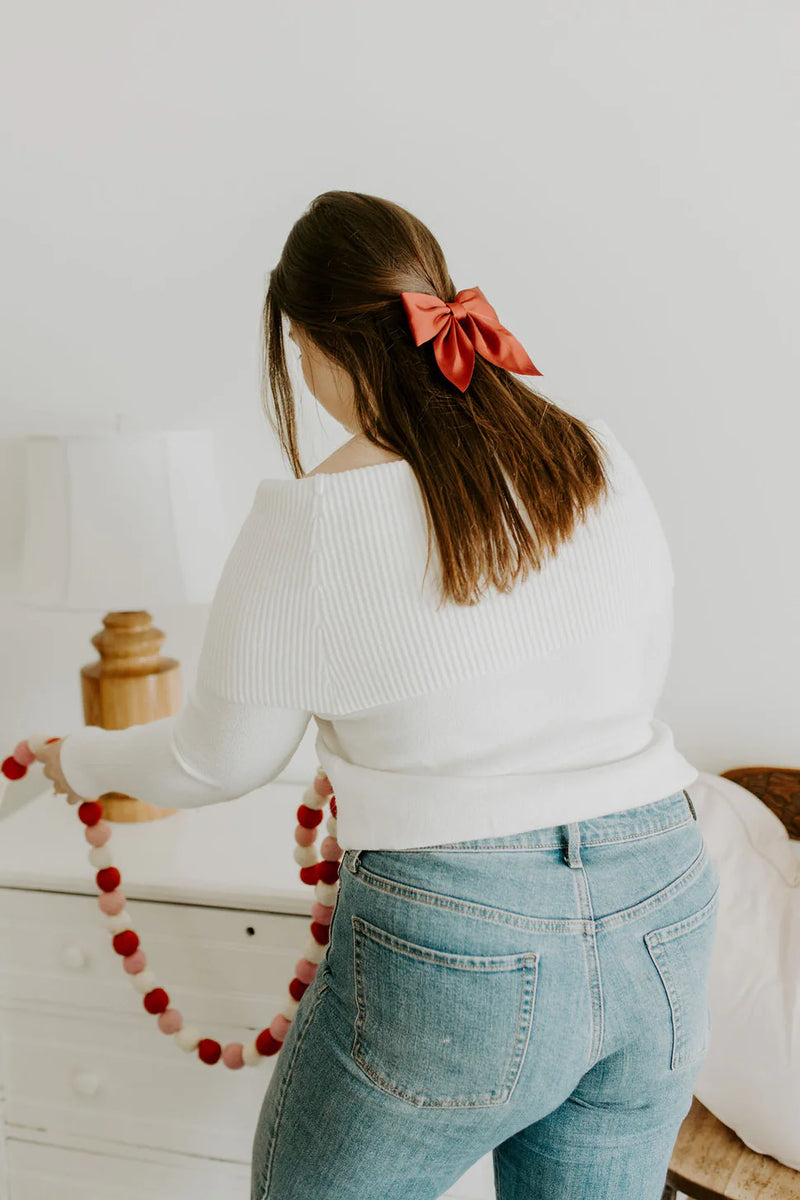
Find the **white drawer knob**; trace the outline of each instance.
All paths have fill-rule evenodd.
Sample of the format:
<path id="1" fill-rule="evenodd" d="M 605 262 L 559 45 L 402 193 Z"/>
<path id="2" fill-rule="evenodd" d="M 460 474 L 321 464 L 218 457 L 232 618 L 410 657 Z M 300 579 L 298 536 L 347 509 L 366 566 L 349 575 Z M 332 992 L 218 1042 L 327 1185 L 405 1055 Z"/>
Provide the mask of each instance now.
<path id="1" fill-rule="evenodd" d="M 66 946 L 62 949 L 60 957 L 62 965 L 71 970 L 79 970 L 86 967 L 88 959 L 86 952 L 82 947 L 76 944 L 71 944 Z"/>
<path id="2" fill-rule="evenodd" d="M 99 1089 L 101 1082 L 100 1076 L 93 1072 L 85 1071 L 87 1072 L 80 1072 L 73 1077 L 72 1083 L 73 1089 L 81 1095 L 90 1096 L 95 1094 Z"/>

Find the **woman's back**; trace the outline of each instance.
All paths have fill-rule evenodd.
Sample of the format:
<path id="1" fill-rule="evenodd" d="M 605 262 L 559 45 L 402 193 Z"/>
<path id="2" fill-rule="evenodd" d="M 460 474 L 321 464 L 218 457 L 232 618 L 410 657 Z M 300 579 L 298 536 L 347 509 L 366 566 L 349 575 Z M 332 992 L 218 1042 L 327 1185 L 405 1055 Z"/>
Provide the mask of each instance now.
<path id="1" fill-rule="evenodd" d="M 313 714 L 318 725 L 316 751 L 336 790 L 340 847 L 400 848 L 530 829 L 645 804 L 691 783 L 698 773 L 674 748 L 669 727 L 653 717 L 668 665 L 672 625 L 673 568 L 660 520 L 634 463 L 602 420 L 592 425 L 609 451 L 611 488 L 607 499 L 543 567 L 506 594 L 490 589 L 476 605 L 439 604 L 437 557 L 425 575 L 427 536 L 422 496 L 409 463 L 401 459 L 290 480 L 262 480 L 250 519 L 227 565 L 209 639 L 198 672 L 198 685 L 209 692 L 256 706 L 277 706 Z M 225 635 L 234 609 L 238 626 L 258 632 L 246 641 Z"/>

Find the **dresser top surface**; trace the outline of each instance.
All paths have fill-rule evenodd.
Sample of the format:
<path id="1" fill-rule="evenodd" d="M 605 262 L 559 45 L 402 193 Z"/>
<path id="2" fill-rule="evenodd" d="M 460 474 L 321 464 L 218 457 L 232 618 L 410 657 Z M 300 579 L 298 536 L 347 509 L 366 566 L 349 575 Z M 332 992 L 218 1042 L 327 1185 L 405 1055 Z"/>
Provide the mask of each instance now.
<path id="1" fill-rule="evenodd" d="M 274 783 L 230 802 L 183 810 L 158 820 L 135 823 L 114 822 L 109 847 L 121 877 L 121 890 L 131 898 L 243 908 L 310 916 L 315 889 L 299 880 L 299 865 L 294 858 L 296 815 L 305 788 L 297 784 Z M 96 870 L 89 861 L 90 847 L 75 808 L 50 789 L 34 796 L 28 803 L 4 816 L 0 810 L 0 887 L 9 887 L 97 895 Z M 317 848 L 326 834 L 324 821 L 318 828 Z"/>

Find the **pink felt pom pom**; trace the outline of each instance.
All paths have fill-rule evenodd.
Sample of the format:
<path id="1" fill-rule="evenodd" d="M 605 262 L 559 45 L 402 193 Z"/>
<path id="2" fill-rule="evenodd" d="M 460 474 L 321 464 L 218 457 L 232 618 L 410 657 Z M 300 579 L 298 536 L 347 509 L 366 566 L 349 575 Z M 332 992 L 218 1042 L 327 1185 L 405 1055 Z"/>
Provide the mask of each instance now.
<path id="1" fill-rule="evenodd" d="M 98 906 L 105 915 L 116 915 L 122 911 L 126 903 L 126 898 L 123 892 L 118 888 L 111 891 L 98 894 Z"/>
<path id="2" fill-rule="evenodd" d="M 307 828 L 300 825 L 296 825 L 294 836 L 297 844 L 303 846 L 309 846 L 313 844 L 316 838 L 317 834 L 316 828 Z"/>
<path id="3" fill-rule="evenodd" d="M 313 787 L 315 792 L 322 797 L 326 797 L 331 794 L 333 790 L 333 786 L 327 776 L 322 777 L 316 776 L 313 782 Z"/>
<path id="4" fill-rule="evenodd" d="M 157 1021 L 159 1029 L 166 1034 L 173 1034 L 181 1030 L 183 1026 L 183 1017 L 179 1010 L 172 1008 L 167 1008 L 158 1015 Z"/>
<path id="5" fill-rule="evenodd" d="M 112 832 L 111 823 L 104 819 L 102 819 L 94 825 L 85 827 L 85 840 L 93 846 L 98 847 L 103 845 L 110 839 Z"/>
<path id="6" fill-rule="evenodd" d="M 338 861 L 341 856 L 341 849 L 335 837 L 329 835 L 323 839 L 320 848 L 320 853 L 323 860 L 334 861 Z"/>
<path id="7" fill-rule="evenodd" d="M 122 958 L 123 967 L 128 974 L 136 974 L 142 971 L 147 965 L 147 960 L 144 951 L 138 946 L 132 953 Z"/>
<path id="8" fill-rule="evenodd" d="M 17 744 L 12 753 L 12 757 L 20 764 L 26 767 L 31 765 L 37 759 L 30 749 L 26 741 L 22 741 Z"/>
<path id="9" fill-rule="evenodd" d="M 238 1069 L 244 1066 L 243 1051 L 243 1044 L 239 1042 L 232 1042 L 225 1045 L 222 1050 L 222 1060 L 225 1065 L 232 1069 Z"/>
<path id="10" fill-rule="evenodd" d="M 331 924 L 334 906 L 324 905 L 317 901 L 312 904 L 312 919 L 322 924 Z"/>
<path id="11" fill-rule="evenodd" d="M 294 970 L 295 976 L 303 982 L 307 984 L 311 983 L 315 977 L 318 965 L 305 958 L 300 958 L 295 965 Z"/>
<path id="12" fill-rule="evenodd" d="M 276 1040 L 283 1041 L 285 1038 L 290 1026 L 290 1021 L 282 1014 L 277 1014 L 273 1019 L 269 1026 L 269 1031 Z"/>

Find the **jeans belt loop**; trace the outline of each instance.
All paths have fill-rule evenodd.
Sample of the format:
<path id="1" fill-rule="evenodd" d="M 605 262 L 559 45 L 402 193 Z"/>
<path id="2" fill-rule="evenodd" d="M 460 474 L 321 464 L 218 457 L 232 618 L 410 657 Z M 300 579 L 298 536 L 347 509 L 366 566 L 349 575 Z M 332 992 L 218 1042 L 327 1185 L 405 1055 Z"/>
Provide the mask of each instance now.
<path id="1" fill-rule="evenodd" d="M 580 851 L 580 830 L 578 822 L 572 822 L 565 827 L 567 831 L 567 843 L 564 854 L 564 860 L 570 867 L 577 868 L 583 867 Z"/>

